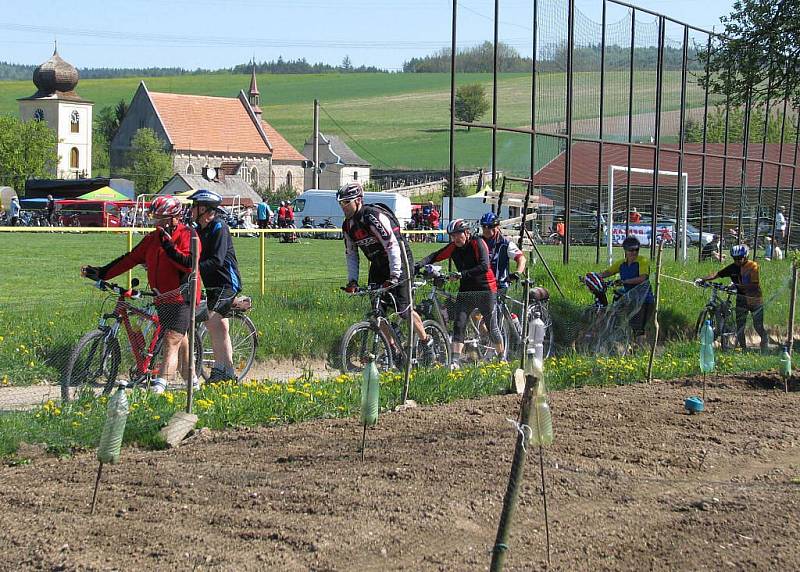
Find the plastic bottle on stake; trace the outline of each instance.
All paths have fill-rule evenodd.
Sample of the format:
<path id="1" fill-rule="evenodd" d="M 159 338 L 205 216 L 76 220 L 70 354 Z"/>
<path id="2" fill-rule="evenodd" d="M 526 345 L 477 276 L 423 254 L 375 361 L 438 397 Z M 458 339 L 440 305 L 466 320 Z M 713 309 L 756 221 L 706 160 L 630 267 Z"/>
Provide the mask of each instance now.
<path id="1" fill-rule="evenodd" d="M 97 452 L 97 457 L 101 463 L 110 464 L 115 464 L 119 461 L 120 451 L 129 410 L 129 406 L 125 390 L 126 382 L 121 381 L 117 390 L 109 399 L 107 407 L 107 416 L 101 436 Z"/>
<path id="2" fill-rule="evenodd" d="M 534 351 L 535 356 L 540 362 L 544 360 L 543 349 L 543 344 L 545 333 L 545 325 L 539 316 L 533 319 L 529 325 L 529 337 L 531 346 Z"/>
<path id="3" fill-rule="evenodd" d="M 361 420 L 364 425 L 368 427 L 376 425 L 378 419 L 379 401 L 379 374 L 374 359 L 371 358 L 363 371 L 362 377 L 361 394 Z"/>
<path id="4" fill-rule="evenodd" d="M 788 351 L 788 347 L 784 346 L 780 361 L 780 371 L 783 378 L 786 379 L 790 378 L 792 374 L 792 360 L 790 355 Z"/>
<path id="5" fill-rule="evenodd" d="M 713 346 L 714 338 L 714 334 L 710 320 L 706 320 L 701 329 L 699 339 L 700 337 L 700 368 L 703 373 L 708 373 L 714 370 L 715 366 L 715 359 Z"/>
<path id="6" fill-rule="evenodd" d="M 536 391 L 533 402 L 533 416 L 531 428 L 531 437 L 529 443 L 535 445 L 548 445 L 552 444 L 554 437 L 552 425 L 552 415 L 549 407 L 544 379 L 543 364 L 542 360 L 534 357 L 531 361 L 530 374 L 534 376 L 537 380 Z"/>

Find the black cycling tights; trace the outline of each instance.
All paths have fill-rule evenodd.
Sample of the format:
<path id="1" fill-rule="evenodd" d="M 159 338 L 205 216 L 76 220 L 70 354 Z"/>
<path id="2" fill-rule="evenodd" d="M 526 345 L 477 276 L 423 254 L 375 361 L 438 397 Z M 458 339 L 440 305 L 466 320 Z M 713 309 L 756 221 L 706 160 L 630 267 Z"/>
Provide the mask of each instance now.
<path id="1" fill-rule="evenodd" d="M 482 291 L 476 292 L 459 292 L 456 299 L 455 309 L 454 324 L 453 341 L 460 343 L 464 341 L 464 336 L 468 319 L 473 310 L 477 308 L 480 313 L 484 316 L 484 320 L 489 316 L 489 333 L 492 343 L 497 344 L 502 342 L 502 335 L 499 328 L 496 310 L 496 295 L 494 292 Z"/>

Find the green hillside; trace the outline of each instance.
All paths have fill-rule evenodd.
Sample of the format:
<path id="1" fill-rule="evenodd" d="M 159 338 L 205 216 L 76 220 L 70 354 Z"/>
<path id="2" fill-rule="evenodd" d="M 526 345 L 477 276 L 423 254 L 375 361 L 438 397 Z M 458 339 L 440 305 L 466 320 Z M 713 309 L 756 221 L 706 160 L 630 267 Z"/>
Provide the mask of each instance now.
<path id="1" fill-rule="evenodd" d="M 448 165 L 450 77 L 446 74 L 365 74 L 262 75 L 258 77 L 264 115 L 296 148 L 301 149 L 312 128 L 312 104 L 315 97 L 322 103 L 321 131 L 341 136 L 359 154 L 378 168 L 444 168 Z M 146 85 L 153 91 L 232 97 L 250 85 L 247 74 L 209 74 L 201 75 L 146 78 Z M 498 121 L 505 125 L 517 127 L 530 125 L 530 74 L 501 74 L 498 85 Z M 565 101 L 565 75 L 561 73 L 542 74 L 537 97 L 537 123 L 554 125 L 563 120 Z M 139 78 L 81 80 L 77 90 L 82 97 L 94 101 L 97 109 L 114 104 L 121 99 L 130 100 L 139 84 Z M 460 129 L 456 139 L 458 168 L 489 167 L 491 159 L 491 134 L 474 128 L 470 133 Z M 501 134 L 498 139 L 498 168 L 524 173 L 529 169 L 529 139 L 527 135 Z M 599 102 L 599 74 L 586 72 L 575 74 L 575 119 L 596 117 Z M 606 110 L 609 116 L 627 113 L 628 73 L 611 71 L 607 76 Z M 0 81 L 0 113 L 17 114 L 17 98 L 31 95 L 35 88 L 30 81 Z M 634 113 L 648 113 L 654 108 L 655 72 L 640 72 L 635 75 Z M 679 94 L 679 72 L 668 72 L 664 78 L 664 110 L 678 108 Z M 458 84 L 481 82 L 491 94 L 491 74 L 458 74 Z M 558 141 L 542 141 L 537 163 L 545 162 L 558 152 Z M 696 87 L 689 90 L 689 106 L 699 106 L 703 102 Z M 491 110 L 482 120 L 491 121 Z"/>

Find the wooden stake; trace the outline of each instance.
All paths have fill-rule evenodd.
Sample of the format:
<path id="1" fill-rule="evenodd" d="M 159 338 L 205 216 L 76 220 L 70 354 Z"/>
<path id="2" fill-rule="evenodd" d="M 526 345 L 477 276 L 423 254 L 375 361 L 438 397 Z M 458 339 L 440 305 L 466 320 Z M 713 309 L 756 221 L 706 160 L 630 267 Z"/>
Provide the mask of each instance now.
<path id="1" fill-rule="evenodd" d="M 797 289 L 798 279 L 798 268 L 796 263 L 792 263 L 792 273 L 791 294 L 789 312 L 789 319 L 787 335 L 787 343 L 789 356 L 791 357 L 793 352 L 794 334 L 794 327 Z M 789 389 L 789 379 L 788 377 L 784 380 L 785 386 L 785 392 L 788 393 Z"/>
<path id="2" fill-rule="evenodd" d="M 662 256 L 664 241 L 661 241 L 658 248 L 655 281 L 655 290 L 654 295 L 655 299 L 654 310 L 654 332 L 648 364 L 647 377 L 648 383 L 652 383 L 653 379 L 653 373 L 654 359 L 658 341 L 660 328 L 658 319 L 660 292 L 660 280 Z"/>
<path id="3" fill-rule="evenodd" d="M 546 541 L 547 559 L 548 567 L 551 563 L 551 549 L 550 544 L 549 521 L 547 506 L 546 484 L 544 472 L 543 450 L 543 446 L 539 444 L 539 453 L 540 469 L 542 489 L 544 517 L 545 521 Z"/>
<path id="4" fill-rule="evenodd" d="M 493 549 L 490 571 L 495 572 L 502 570 L 508 550 L 507 544 L 513 518 L 517 503 L 519 491 L 524 473 L 524 465 L 527 453 L 525 442 L 527 438 L 523 431 L 518 432 L 514 456 L 497 532 L 496 541 Z M 522 398 L 519 419 L 519 424 L 530 426 L 530 422 L 534 387 L 537 380 L 531 375 L 526 375 L 525 389 Z"/>
<path id="5" fill-rule="evenodd" d="M 363 429 L 362 441 L 361 454 L 361 460 L 363 463 L 365 456 L 366 434 L 367 430 L 367 426 L 368 425 L 364 424 Z"/>
<path id="6" fill-rule="evenodd" d="M 100 483 L 103 465 L 100 461 L 97 473 L 92 500 L 91 504 L 90 515 L 94 515 L 97 497 L 99 485 Z"/>

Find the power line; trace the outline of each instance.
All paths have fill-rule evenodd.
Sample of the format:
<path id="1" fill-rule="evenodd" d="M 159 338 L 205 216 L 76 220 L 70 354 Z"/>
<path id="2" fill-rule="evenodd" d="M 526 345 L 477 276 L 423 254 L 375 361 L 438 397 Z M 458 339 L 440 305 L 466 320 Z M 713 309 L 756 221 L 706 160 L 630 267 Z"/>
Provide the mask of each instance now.
<path id="1" fill-rule="evenodd" d="M 349 138 L 358 146 L 368 154 L 376 160 L 381 163 L 386 167 L 391 168 L 391 165 L 373 153 L 362 144 L 352 135 L 341 126 L 330 114 L 324 107 L 320 105 L 320 107 L 329 119 Z"/>

